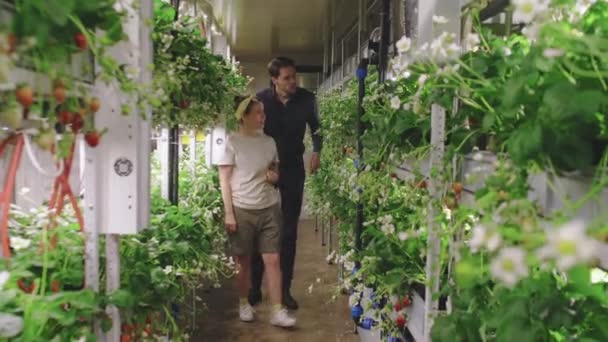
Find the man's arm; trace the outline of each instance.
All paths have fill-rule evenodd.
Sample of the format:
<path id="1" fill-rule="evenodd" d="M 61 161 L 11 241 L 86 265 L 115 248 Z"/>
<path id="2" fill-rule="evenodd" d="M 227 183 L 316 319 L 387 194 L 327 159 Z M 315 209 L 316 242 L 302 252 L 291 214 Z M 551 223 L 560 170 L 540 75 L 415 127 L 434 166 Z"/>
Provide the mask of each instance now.
<path id="1" fill-rule="evenodd" d="M 320 166 L 320 154 L 322 147 L 322 137 L 320 133 L 320 123 L 318 105 L 317 101 L 315 96 L 313 94 L 313 110 L 308 121 L 308 123 L 311 133 L 311 138 L 313 145 L 313 153 L 311 157 L 310 171 L 314 174 L 318 170 Z"/>
<path id="2" fill-rule="evenodd" d="M 309 127 L 311 132 L 311 137 L 313 145 L 313 153 L 320 153 L 322 148 L 322 138 L 320 132 L 320 123 L 318 105 L 316 97 L 313 94 L 313 110 L 308 122 Z"/>

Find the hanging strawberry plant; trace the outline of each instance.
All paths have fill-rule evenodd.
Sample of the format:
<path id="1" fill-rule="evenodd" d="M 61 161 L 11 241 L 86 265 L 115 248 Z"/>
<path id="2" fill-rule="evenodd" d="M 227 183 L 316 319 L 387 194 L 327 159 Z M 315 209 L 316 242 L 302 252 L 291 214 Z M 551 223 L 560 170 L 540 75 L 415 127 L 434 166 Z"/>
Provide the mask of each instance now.
<path id="1" fill-rule="evenodd" d="M 171 126 L 177 124 L 187 127 L 203 128 L 224 119 L 225 114 L 232 112 L 233 108 L 234 96 L 243 92 L 248 80 L 240 74 L 236 67 L 222 57 L 216 55 L 210 50 L 206 39 L 203 35 L 195 18 L 181 17 L 175 22 L 175 10 L 167 3 L 157 0 L 155 4 L 154 55 L 154 89 L 150 101 L 155 106 L 154 121 L 157 125 Z"/>

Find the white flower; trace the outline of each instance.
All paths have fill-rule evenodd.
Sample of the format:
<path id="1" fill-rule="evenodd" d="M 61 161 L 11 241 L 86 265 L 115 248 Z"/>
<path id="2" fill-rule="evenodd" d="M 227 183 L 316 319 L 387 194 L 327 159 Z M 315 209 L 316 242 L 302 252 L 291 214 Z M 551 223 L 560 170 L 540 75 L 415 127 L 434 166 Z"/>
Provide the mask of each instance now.
<path id="1" fill-rule="evenodd" d="M 409 111 L 411 108 L 411 104 L 409 103 L 404 103 L 402 107 L 404 109 L 402 110 Z"/>
<path id="2" fill-rule="evenodd" d="M 477 152 L 473 154 L 472 158 L 474 161 L 478 161 L 478 162 L 483 160 L 483 154 L 481 152 Z"/>
<path id="3" fill-rule="evenodd" d="M 0 290 L 2 290 L 4 285 L 8 280 L 10 276 L 10 273 L 6 271 L 2 271 L 1 273 L 0 271 Z"/>
<path id="4" fill-rule="evenodd" d="M 503 50 L 503 54 L 506 58 L 507 57 L 512 55 L 512 50 L 508 47 L 504 47 Z"/>
<path id="5" fill-rule="evenodd" d="M 543 51 L 543 56 L 547 58 L 555 58 L 563 56 L 565 52 L 563 49 L 553 48 L 548 48 Z"/>
<path id="6" fill-rule="evenodd" d="M 540 25 L 539 25 L 535 23 L 532 24 L 527 26 L 522 29 L 522 32 L 529 40 L 534 41 L 537 39 L 539 31 L 540 31 Z"/>
<path id="7" fill-rule="evenodd" d="M 527 255 L 523 249 L 516 247 L 508 247 L 501 250 L 498 256 L 492 261 L 491 268 L 491 272 L 493 277 L 501 281 L 506 285 L 511 288 L 516 285 L 519 280 L 528 276 L 529 272 L 525 259 Z"/>
<path id="8" fill-rule="evenodd" d="M 391 108 L 395 109 L 395 110 L 399 109 L 401 105 L 401 101 L 399 97 L 397 96 L 393 96 L 390 100 L 390 104 Z"/>
<path id="9" fill-rule="evenodd" d="M 10 243 L 11 247 L 15 249 L 16 251 L 21 250 L 27 248 L 31 245 L 31 240 L 27 239 L 24 239 L 20 237 L 14 236 L 16 237 L 10 237 Z"/>
<path id="10" fill-rule="evenodd" d="M 421 86 L 419 87 L 423 87 L 426 82 L 428 78 L 428 75 L 424 74 L 423 74 L 419 76 L 418 83 Z"/>
<path id="11" fill-rule="evenodd" d="M 475 51 L 478 47 L 481 41 L 479 35 L 475 33 L 469 33 L 466 38 L 466 45 L 468 50 L 472 50 Z"/>
<path id="12" fill-rule="evenodd" d="M 393 219 L 392 215 L 389 214 L 382 217 L 377 220 L 381 223 L 381 230 L 384 234 L 389 235 L 394 234 L 395 230 L 395 227 L 393 223 L 392 224 Z"/>
<path id="13" fill-rule="evenodd" d="M 173 266 L 169 265 L 167 265 L 163 270 L 164 273 L 168 275 L 169 274 L 173 272 Z"/>
<path id="14" fill-rule="evenodd" d="M 355 292 L 349 296 L 349 305 L 350 307 L 354 306 L 358 304 L 361 298 L 361 293 L 357 292 Z"/>
<path id="15" fill-rule="evenodd" d="M 549 4 L 549 0 L 512 0 L 511 2 L 514 7 L 513 20 L 517 23 L 530 23 L 536 18 L 542 15 L 547 12 Z"/>
<path id="16" fill-rule="evenodd" d="M 400 232 L 399 234 L 398 232 L 398 236 L 399 240 L 404 241 L 405 241 L 411 236 L 407 233 L 409 232 Z"/>
<path id="17" fill-rule="evenodd" d="M 495 230 L 491 230 L 480 224 L 478 224 L 473 228 L 472 232 L 472 236 L 469 242 L 469 246 L 473 252 L 478 252 L 482 248 L 486 248 L 491 252 L 495 251 L 499 248 L 502 243 L 502 238 L 500 234 Z"/>
<path id="18" fill-rule="evenodd" d="M 23 324 L 24 326 L 23 319 L 20 317 L 12 314 L 6 313 L 0 313 L 0 338 L 5 339 L 15 337 L 20 334 L 23 329 Z"/>
<path id="19" fill-rule="evenodd" d="M 336 252 L 334 249 L 326 258 L 326 260 L 329 264 L 329 262 L 333 262 L 336 257 Z"/>
<path id="20" fill-rule="evenodd" d="M 433 15 L 432 19 L 434 24 L 445 24 L 449 22 L 449 21 L 446 17 L 442 16 L 439 16 Z"/>
<path id="21" fill-rule="evenodd" d="M 559 270 L 566 271 L 576 265 L 586 263 L 592 260 L 596 255 L 599 245 L 598 241 L 587 236 L 584 222 L 580 220 L 575 220 L 557 229 L 552 229 L 548 228 L 546 231 L 547 244 L 537 251 L 537 256 L 542 260 L 555 259 Z"/>
<path id="22" fill-rule="evenodd" d="M 411 46 L 411 39 L 405 36 L 403 36 L 400 40 L 396 42 L 396 46 L 399 53 L 402 54 L 410 50 Z"/>
<path id="23" fill-rule="evenodd" d="M 445 216 L 447 220 L 451 220 L 452 216 L 452 212 L 449 208 L 445 207 L 443 207 L 443 213 Z"/>
<path id="24" fill-rule="evenodd" d="M 402 75 L 404 79 L 408 79 L 411 75 L 411 72 L 409 70 L 405 70 Z"/>

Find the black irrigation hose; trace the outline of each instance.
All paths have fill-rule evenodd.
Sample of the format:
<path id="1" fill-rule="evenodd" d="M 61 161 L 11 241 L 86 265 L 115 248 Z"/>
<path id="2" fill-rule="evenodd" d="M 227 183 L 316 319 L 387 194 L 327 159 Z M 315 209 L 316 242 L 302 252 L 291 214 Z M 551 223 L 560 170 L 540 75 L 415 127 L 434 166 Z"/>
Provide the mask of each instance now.
<path id="1" fill-rule="evenodd" d="M 504 11 L 504 10 L 509 4 L 509 0 L 493 0 L 482 10 L 480 12 L 480 21 L 484 21 L 495 16 Z"/>

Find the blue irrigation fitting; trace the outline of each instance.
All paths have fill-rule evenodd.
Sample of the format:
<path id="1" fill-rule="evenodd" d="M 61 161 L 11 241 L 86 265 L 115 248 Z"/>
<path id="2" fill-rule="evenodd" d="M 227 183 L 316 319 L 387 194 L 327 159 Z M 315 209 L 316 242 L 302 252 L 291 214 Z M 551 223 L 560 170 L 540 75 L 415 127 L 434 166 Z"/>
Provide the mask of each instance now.
<path id="1" fill-rule="evenodd" d="M 359 79 L 365 79 L 367 77 L 368 73 L 368 72 L 367 68 L 358 67 L 356 71 L 356 77 Z"/>
<path id="2" fill-rule="evenodd" d="M 363 308 L 359 303 L 351 308 L 351 317 L 355 320 L 359 320 L 359 319 L 363 314 Z"/>
<path id="3" fill-rule="evenodd" d="M 363 329 L 367 330 L 371 330 L 376 324 L 376 323 L 372 318 L 366 317 L 361 321 L 360 326 Z"/>
<path id="4" fill-rule="evenodd" d="M 387 340 L 387 342 L 403 342 L 401 338 L 393 336 L 389 336 Z"/>
<path id="5" fill-rule="evenodd" d="M 355 267 L 351 270 L 351 276 L 354 276 L 359 270 L 359 268 Z"/>
<path id="6" fill-rule="evenodd" d="M 358 159 L 354 159 L 353 161 L 355 169 L 358 169 L 359 167 L 359 161 Z"/>

